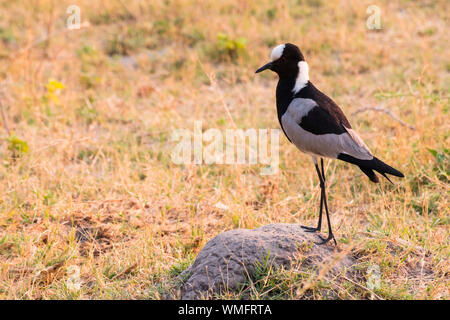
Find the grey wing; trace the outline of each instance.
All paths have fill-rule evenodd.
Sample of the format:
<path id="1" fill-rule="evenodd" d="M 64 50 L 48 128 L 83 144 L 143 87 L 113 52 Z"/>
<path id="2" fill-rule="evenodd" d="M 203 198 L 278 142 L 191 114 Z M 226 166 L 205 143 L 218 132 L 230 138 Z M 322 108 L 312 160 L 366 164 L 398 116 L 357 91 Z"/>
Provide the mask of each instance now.
<path id="1" fill-rule="evenodd" d="M 346 130 L 346 134 L 344 134 L 344 138 L 342 140 L 342 149 L 341 153 L 344 153 L 352 156 L 358 159 L 365 160 L 369 160 L 373 159 L 373 155 L 367 146 L 355 131 L 352 129 L 347 128 L 343 126 Z"/>
<path id="2" fill-rule="evenodd" d="M 290 104 L 287 111 L 282 118 L 282 126 L 288 137 L 301 151 L 306 152 L 310 154 L 332 158 L 337 158 L 340 153 L 348 154 L 356 158 L 364 160 L 369 160 L 373 158 L 371 152 L 358 135 L 351 129 L 346 127 L 329 114 L 327 110 L 319 106 L 315 101 L 310 99 L 296 98 Z"/>

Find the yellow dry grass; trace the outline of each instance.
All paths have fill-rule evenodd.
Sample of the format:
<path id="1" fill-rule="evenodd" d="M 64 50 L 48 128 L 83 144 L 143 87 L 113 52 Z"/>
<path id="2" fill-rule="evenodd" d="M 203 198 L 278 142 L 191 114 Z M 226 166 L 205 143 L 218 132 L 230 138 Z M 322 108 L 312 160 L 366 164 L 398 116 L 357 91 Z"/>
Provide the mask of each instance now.
<path id="1" fill-rule="evenodd" d="M 381 268 L 381 286 L 375 296 L 388 299 L 449 299 L 449 149 L 449 1 L 380 1 L 382 31 L 368 31 L 366 10 L 372 1 L 326 1 L 320 0 L 286 1 L 95 1 L 77 0 L 84 28 L 68 31 L 66 8 L 75 1 L 0 1 L 0 98 L 2 117 L 0 156 L 0 299 L 158 299 L 178 296 L 174 276 L 187 266 L 206 242 L 220 232 L 236 228 L 253 228 L 274 222 L 313 224 L 316 220 L 319 197 L 318 182 L 310 157 L 299 152 L 281 136 L 280 169 L 277 175 L 260 176 L 260 165 L 175 165 L 170 157 L 174 144 L 169 137 L 175 128 L 193 129 L 195 120 L 201 120 L 204 128 L 278 128 L 275 106 L 276 77 L 269 72 L 256 76 L 253 71 L 267 61 L 272 46 L 289 41 L 300 46 L 309 64 L 311 81 L 341 106 L 354 127 L 378 157 L 402 171 L 407 178 L 389 183 L 371 184 L 360 171 L 337 161 L 327 161 L 327 181 L 332 219 L 339 245 L 359 258 L 362 276 L 371 264 Z M 328 298 L 321 291 L 325 281 L 317 279 L 306 295 L 293 271 L 276 274 L 277 283 L 284 283 L 281 298 Z M 364 275 L 360 283 L 326 284 L 341 299 L 375 297 L 365 290 Z M 242 49 L 223 49 L 218 39 L 221 35 Z M 388 109 L 406 125 L 386 114 L 371 110 L 358 112 L 367 107 Z M 69 285 L 73 279 L 81 284 L 79 289 Z M 228 209 L 215 206 L 222 202 Z"/>

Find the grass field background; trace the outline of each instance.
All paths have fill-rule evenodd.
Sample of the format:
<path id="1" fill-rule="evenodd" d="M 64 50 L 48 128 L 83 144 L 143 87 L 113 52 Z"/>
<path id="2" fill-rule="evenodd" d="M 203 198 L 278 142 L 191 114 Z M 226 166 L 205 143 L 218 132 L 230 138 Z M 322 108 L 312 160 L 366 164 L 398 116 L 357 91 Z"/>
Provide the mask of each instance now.
<path id="1" fill-rule="evenodd" d="M 177 275 L 190 265 L 201 248 L 218 233 L 235 228 L 255 228 L 273 222 L 315 224 L 320 193 L 311 157 L 302 154 L 281 135 L 280 140 L 280 170 L 276 175 L 260 176 L 261 165 L 175 165 L 170 158 L 174 145 L 170 138 L 174 129 L 194 129 L 194 121 L 202 120 L 203 129 L 279 128 L 275 104 L 276 75 L 268 72 L 254 76 L 254 71 L 268 61 L 272 47 L 289 41 L 299 46 L 309 64 L 311 81 L 340 105 L 352 124 L 376 156 L 402 171 L 406 178 L 372 185 L 359 170 L 337 161 L 326 161 L 330 211 L 339 247 L 357 257 L 361 277 L 338 282 L 320 275 L 307 282 L 294 270 L 266 270 L 250 281 L 241 293 L 225 292 L 222 298 L 338 299 L 371 298 L 394 299 L 449 299 L 449 107 L 450 71 L 449 24 L 450 3 L 446 1 L 335 1 L 313 0 L 283 1 L 112 1 L 0 1 L 0 227 L 0 299 L 158 299 L 179 297 Z M 80 6 L 82 29 L 69 31 L 66 26 L 68 5 Z M 381 30 L 367 30 L 367 6 L 376 4 L 381 10 Z M 381 285 L 372 290 L 366 286 L 366 270 L 375 264 L 381 269 Z"/>

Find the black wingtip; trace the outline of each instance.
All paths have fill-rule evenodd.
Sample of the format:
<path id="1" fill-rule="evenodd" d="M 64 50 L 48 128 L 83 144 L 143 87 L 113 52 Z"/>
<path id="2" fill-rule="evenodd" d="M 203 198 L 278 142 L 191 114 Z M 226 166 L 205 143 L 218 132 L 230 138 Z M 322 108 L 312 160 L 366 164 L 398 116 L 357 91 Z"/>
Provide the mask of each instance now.
<path id="1" fill-rule="evenodd" d="M 382 161 L 375 157 L 371 160 L 364 160 L 358 159 L 346 154 L 342 153 L 338 155 L 338 159 L 354 164 L 360 167 L 361 170 L 368 176 L 371 181 L 376 183 L 379 182 L 377 177 L 374 171 L 378 172 L 384 177 L 391 183 L 394 183 L 388 178 L 387 174 L 402 178 L 404 178 L 403 173 L 393 168 Z"/>
<path id="2" fill-rule="evenodd" d="M 378 177 L 373 170 L 368 168 L 362 167 L 361 166 L 359 167 L 363 172 L 363 173 L 367 175 L 371 182 L 375 183 L 379 183 L 379 181 Z"/>
<path id="3" fill-rule="evenodd" d="M 385 173 L 379 173 L 382 175 L 393 185 L 394 184 Z"/>

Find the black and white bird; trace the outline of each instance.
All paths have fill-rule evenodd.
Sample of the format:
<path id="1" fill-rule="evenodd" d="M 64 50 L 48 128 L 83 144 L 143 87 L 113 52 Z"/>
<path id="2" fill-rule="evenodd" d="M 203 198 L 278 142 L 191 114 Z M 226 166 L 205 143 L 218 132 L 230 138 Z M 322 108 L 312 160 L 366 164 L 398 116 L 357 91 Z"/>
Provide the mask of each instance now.
<path id="1" fill-rule="evenodd" d="M 399 177 L 405 177 L 402 173 L 388 165 L 374 156 L 366 145 L 353 129 L 342 111 L 334 101 L 315 87 L 309 80 L 308 65 L 298 47 L 289 43 L 276 46 L 271 53 L 270 62 L 258 69 L 256 73 L 269 69 L 277 73 L 279 78 L 276 90 L 276 98 L 278 118 L 282 129 L 288 140 L 292 143 L 301 151 L 311 155 L 320 181 L 321 194 L 319 218 L 317 227 L 311 227 L 301 226 L 308 232 L 321 231 L 323 206 L 325 208 L 328 225 L 328 238 L 318 237 L 322 240 L 319 244 L 326 243 L 332 239 L 336 243 L 331 226 L 325 189 L 325 175 L 323 163 L 323 158 L 339 159 L 357 166 L 369 177 L 370 181 L 376 183 L 380 181 L 374 171 L 378 172 L 392 183 L 386 174 L 393 175 Z M 320 157 L 321 170 L 318 163 Z"/>

